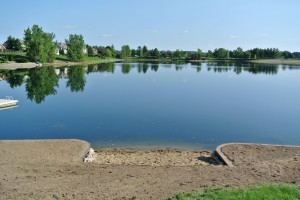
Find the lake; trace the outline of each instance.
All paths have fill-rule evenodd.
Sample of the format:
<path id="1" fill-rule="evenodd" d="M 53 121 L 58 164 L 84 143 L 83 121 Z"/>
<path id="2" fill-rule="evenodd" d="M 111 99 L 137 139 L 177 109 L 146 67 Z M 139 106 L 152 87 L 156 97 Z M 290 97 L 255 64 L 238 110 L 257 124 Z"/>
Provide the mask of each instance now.
<path id="1" fill-rule="evenodd" d="M 48 67 L 12 71 L 0 70 L 0 98 L 7 96 L 12 96 L 19 101 L 19 106 L 12 109 L 0 110 L 0 139 L 32 139 L 75 138 L 86 140 L 91 143 L 93 147 L 144 147 L 153 147 L 213 150 L 219 144 L 231 142 L 267 143 L 293 145 L 300 145 L 300 66 L 250 64 L 244 63 L 212 62 L 195 64 L 187 63 L 110 63 L 86 66 L 77 66 L 56 68 Z"/>

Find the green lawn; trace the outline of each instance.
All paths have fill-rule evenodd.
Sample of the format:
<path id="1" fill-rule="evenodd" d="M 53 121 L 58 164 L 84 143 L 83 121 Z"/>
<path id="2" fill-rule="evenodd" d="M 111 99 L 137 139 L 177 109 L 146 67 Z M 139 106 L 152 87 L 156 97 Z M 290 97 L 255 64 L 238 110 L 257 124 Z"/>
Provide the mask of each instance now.
<path id="1" fill-rule="evenodd" d="M 170 200 L 215 200 L 215 199 L 220 200 L 278 200 L 300 200 L 300 186 L 290 185 L 279 185 L 267 185 L 255 186 L 244 189 L 230 189 L 226 188 L 214 189 L 207 189 L 203 191 L 199 191 L 190 193 L 184 193 L 178 194 L 174 197 L 169 199 Z"/>

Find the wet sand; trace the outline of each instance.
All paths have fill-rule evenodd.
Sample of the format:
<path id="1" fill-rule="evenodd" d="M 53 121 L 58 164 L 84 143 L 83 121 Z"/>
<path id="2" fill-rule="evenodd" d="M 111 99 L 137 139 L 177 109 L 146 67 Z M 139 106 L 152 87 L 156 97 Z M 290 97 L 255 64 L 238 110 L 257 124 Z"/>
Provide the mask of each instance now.
<path id="1" fill-rule="evenodd" d="M 136 199 L 164 199 L 180 192 L 187 192 L 208 187 L 240 187 L 262 183 L 285 183 L 300 184 L 300 147 L 283 147 L 259 145 L 235 144 L 226 145 L 220 149 L 233 164 L 234 168 L 222 164 L 211 152 L 201 151 L 155 150 L 102 149 L 96 150 L 95 161 L 91 163 L 82 163 L 82 154 L 87 151 L 88 144 L 79 140 L 43 140 L 41 141 L 0 141 L 0 199 Z"/>

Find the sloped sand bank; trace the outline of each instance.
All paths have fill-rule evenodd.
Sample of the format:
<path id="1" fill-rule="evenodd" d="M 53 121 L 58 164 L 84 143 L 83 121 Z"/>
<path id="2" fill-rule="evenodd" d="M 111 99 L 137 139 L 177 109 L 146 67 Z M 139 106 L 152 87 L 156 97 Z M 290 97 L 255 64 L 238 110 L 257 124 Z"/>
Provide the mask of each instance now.
<path id="1" fill-rule="evenodd" d="M 41 140 L 39 141 L 0 141 L 0 199 L 131 199 L 161 199 L 169 197 L 179 192 L 186 192 L 212 186 L 219 186 L 240 187 L 259 183 L 280 182 L 300 184 L 300 147 L 280 147 L 260 145 L 232 144 L 226 145 L 220 149 L 234 165 L 234 167 L 223 165 L 209 152 L 202 151 L 154 150 L 137 150 L 103 149 L 96 150 L 95 161 L 91 163 L 82 163 L 82 154 L 86 152 L 89 147 L 87 143 L 79 140 Z"/>

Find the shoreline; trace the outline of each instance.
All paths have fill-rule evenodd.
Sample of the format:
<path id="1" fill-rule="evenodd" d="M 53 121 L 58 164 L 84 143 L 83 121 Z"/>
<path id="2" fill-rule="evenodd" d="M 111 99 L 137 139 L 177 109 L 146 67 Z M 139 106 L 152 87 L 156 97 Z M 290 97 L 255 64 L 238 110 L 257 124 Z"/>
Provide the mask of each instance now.
<path id="1" fill-rule="evenodd" d="M 262 64 L 286 65 L 299 65 L 300 67 L 300 59 L 268 59 L 246 60 L 233 59 L 225 60 L 227 59 L 221 60 L 216 59 L 206 60 L 187 60 L 189 61 L 184 60 L 176 59 L 178 60 L 168 59 L 115 59 L 100 59 L 98 60 L 89 61 L 83 62 L 75 62 L 57 61 L 57 60 L 53 63 L 45 63 L 41 65 L 44 66 L 52 66 L 56 68 L 61 67 L 67 66 L 82 65 L 87 65 L 104 63 L 115 62 L 125 61 L 132 62 L 158 62 L 160 63 L 181 61 L 182 62 L 200 63 L 215 62 L 238 62 Z M 21 63 L 10 62 L 8 63 L 1 63 L 0 65 L 0 69 L 6 70 L 27 69 L 38 67 L 41 67 L 40 64 L 34 63 L 35 62 Z"/>
<path id="2" fill-rule="evenodd" d="M 16 62 L 2 63 L 0 65 L 0 70 L 10 70 L 23 69 L 27 69 L 39 67 L 48 66 L 52 66 L 56 68 L 67 66 L 82 65 L 88 65 L 105 63 L 116 62 L 122 61 L 122 59 L 100 59 L 98 60 L 89 61 L 81 62 L 74 62 L 56 61 L 52 63 L 45 63 L 41 65 L 33 62 L 23 63 L 14 63 Z"/>

